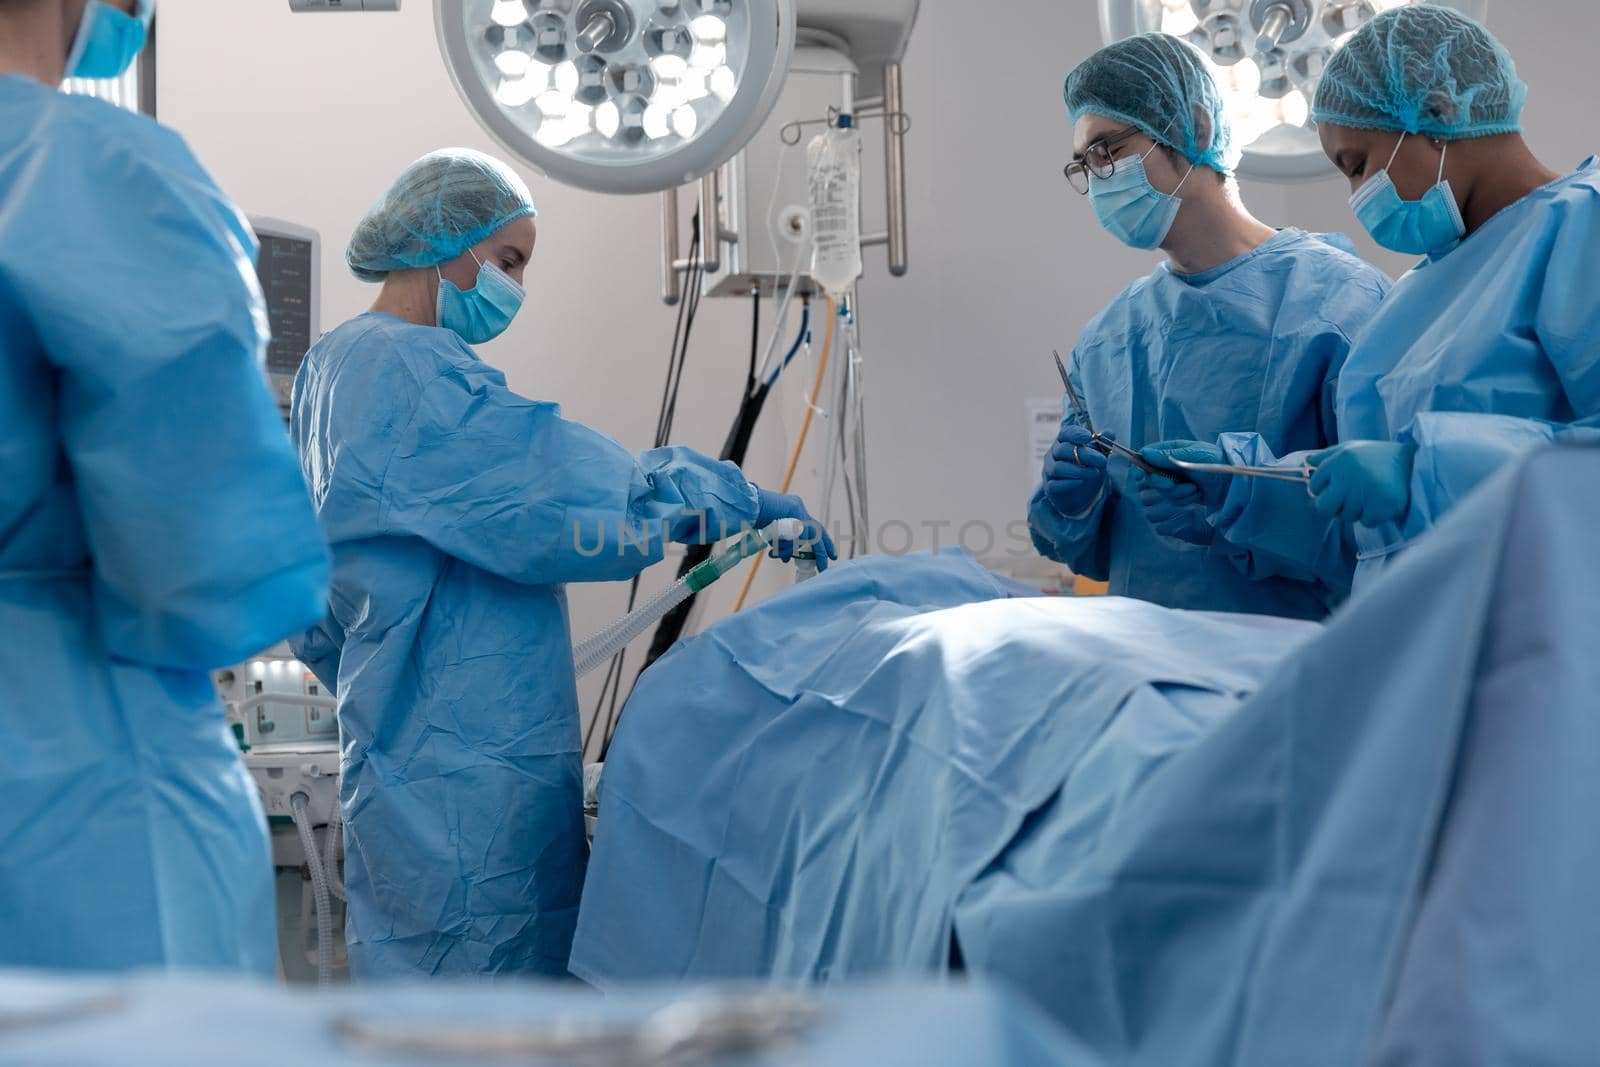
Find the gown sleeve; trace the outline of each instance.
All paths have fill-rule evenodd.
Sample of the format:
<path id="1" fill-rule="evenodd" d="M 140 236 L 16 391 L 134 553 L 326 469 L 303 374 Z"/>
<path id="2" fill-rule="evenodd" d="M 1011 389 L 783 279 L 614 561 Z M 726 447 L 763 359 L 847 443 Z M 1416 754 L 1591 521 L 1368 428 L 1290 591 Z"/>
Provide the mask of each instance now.
<path id="1" fill-rule="evenodd" d="M 1556 230 L 1546 261 L 1538 265 L 1542 281 L 1534 290 L 1538 304 L 1530 311 L 1531 331 L 1565 399 L 1570 416 L 1562 421 L 1485 413 L 1422 412 L 1401 429 L 1400 440 L 1417 445 L 1411 488 L 1411 507 L 1403 526 L 1408 537 L 1434 525 L 1448 510 L 1514 457 L 1532 447 L 1560 439 L 1593 443 L 1600 439 L 1600 296 L 1594 279 L 1600 278 L 1600 205 L 1586 202 L 1572 205 Z M 1506 374 L 1527 373 L 1518 367 L 1507 365 Z"/>
<path id="2" fill-rule="evenodd" d="M 11 289 L 57 374 L 59 430 L 92 559 L 96 622 L 112 655 L 157 666 L 198 669 L 235 663 L 316 621 L 324 613 L 330 564 L 295 457 L 261 371 L 267 333 L 265 312 L 254 274 L 254 242 L 241 218 L 176 136 L 106 104 L 62 97 L 41 109 L 28 163 L 10 185 L 0 217 L 0 281 Z"/>
<path id="3" fill-rule="evenodd" d="M 1318 515 L 1303 483 L 1234 476 L 1222 504 L 1207 516 L 1218 536 L 1217 551 L 1228 545 L 1228 556 L 1241 571 L 1253 579 L 1282 578 L 1321 583 L 1339 596 L 1348 595 L 1355 563 L 1355 544 L 1346 527 Z M 1327 323 L 1315 336 L 1314 344 L 1334 346 L 1337 350 L 1326 361 L 1327 371 L 1318 402 L 1319 436 L 1326 446 L 1337 442 L 1335 405 L 1338 375 L 1352 346 L 1347 332 L 1337 324 Z M 1219 435 L 1217 442 L 1228 464 L 1302 469 L 1313 449 L 1278 456 L 1258 432 L 1232 432 Z"/>
<path id="4" fill-rule="evenodd" d="M 539 585 L 624 579 L 663 559 L 666 541 L 684 538 L 703 521 L 713 534 L 734 533 L 755 520 L 758 494 L 737 467 L 684 448 L 661 448 L 636 456 L 605 434 L 561 417 L 557 405 L 525 399 L 508 388 L 499 373 L 472 358 L 442 350 L 451 343 L 442 331 L 420 328 L 386 333 L 384 342 L 441 348 L 436 353 L 372 353 L 372 359 L 436 368 L 432 378 L 411 384 L 398 372 L 378 376 L 376 388 L 359 390 L 361 404 L 349 408 L 339 432 L 344 470 L 361 472 L 326 494 L 322 515 L 334 542 L 369 536 L 413 536 L 454 557 L 512 581 Z"/>

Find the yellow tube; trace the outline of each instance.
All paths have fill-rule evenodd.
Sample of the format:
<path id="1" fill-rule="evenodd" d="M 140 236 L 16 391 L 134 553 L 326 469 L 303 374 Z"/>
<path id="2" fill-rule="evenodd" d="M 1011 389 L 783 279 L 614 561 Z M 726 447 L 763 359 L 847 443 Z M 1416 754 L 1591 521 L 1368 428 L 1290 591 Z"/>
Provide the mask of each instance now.
<path id="1" fill-rule="evenodd" d="M 789 492 L 800 461 L 824 382 L 835 328 L 835 305 L 830 295 L 827 299 L 827 321 L 823 344 L 814 385 L 794 448 L 791 454 L 779 491 L 785 493 Z M 755 556 L 755 563 L 749 570 L 733 609 L 733 613 L 739 612 L 745 604 L 765 555 L 764 553 Z"/>

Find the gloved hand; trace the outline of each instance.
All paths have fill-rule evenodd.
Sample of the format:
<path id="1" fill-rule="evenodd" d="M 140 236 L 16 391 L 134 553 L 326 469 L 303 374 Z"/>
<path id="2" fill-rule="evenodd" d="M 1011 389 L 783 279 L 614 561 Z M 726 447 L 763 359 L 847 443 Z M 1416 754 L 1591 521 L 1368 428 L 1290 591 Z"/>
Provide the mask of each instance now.
<path id="1" fill-rule="evenodd" d="M 1195 463 L 1222 464 L 1227 462 L 1227 457 L 1220 447 L 1212 443 L 1190 440 L 1169 440 L 1146 446 L 1140 453 L 1145 460 L 1157 466 L 1178 470 L 1172 459 Z M 1183 471 L 1183 476 L 1190 480 L 1189 485 L 1198 490 L 1203 504 L 1210 508 L 1219 507 L 1226 496 L 1231 479 L 1230 475 Z M 1163 495 L 1175 494 L 1186 485 L 1183 481 L 1175 481 L 1138 471 L 1142 493 L 1145 486 Z"/>
<path id="2" fill-rule="evenodd" d="M 1410 482 L 1416 449 L 1416 445 L 1377 441 L 1356 441 L 1338 445 L 1311 455 L 1307 460 L 1315 470 L 1309 485 L 1318 514 L 1351 523 L 1376 526 L 1402 518 L 1410 507 Z"/>
<path id="3" fill-rule="evenodd" d="M 1106 476 L 1107 457 L 1094 447 L 1092 434 L 1081 425 L 1064 420 L 1043 470 L 1045 496 L 1061 515 L 1068 517 L 1080 515 L 1091 506 L 1102 489 Z"/>
<path id="4" fill-rule="evenodd" d="M 1136 476 L 1139 486 L 1139 499 L 1148 522 L 1162 536 L 1201 546 L 1211 544 L 1215 531 L 1208 521 L 1203 490 L 1193 483 L 1174 483 L 1167 479 L 1137 471 Z"/>
<path id="5" fill-rule="evenodd" d="M 795 495 L 773 492 L 757 487 L 758 499 L 758 510 L 755 522 L 756 529 L 761 529 L 780 519 L 796 519 L 805 524 L 805 530 L 798 541 L 777 541 L 771 554 L 785 562 L 791 560 L 799 547 L 814 550 L 819 573 L 827 569 L 829 561 L 837 559 L 835 547 L 830 535 L 821 522 L 812 517 L 801 498 Z"/>

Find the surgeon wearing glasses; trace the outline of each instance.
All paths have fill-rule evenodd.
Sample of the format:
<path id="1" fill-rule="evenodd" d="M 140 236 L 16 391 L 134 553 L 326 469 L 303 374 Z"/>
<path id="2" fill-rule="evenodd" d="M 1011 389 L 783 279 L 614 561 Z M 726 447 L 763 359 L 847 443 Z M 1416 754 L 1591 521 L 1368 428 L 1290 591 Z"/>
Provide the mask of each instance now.
<path id="1" fill-rule="evenodd" d="M 1096 447 L 1089 426 L 1135 448 L 1173 438 L 1201 438 L 1245 426 L 1291 450 L 1321 448 L 1332 441 L 1332 385 L 1356 333 L 1390 288 L 1388 278 L 1356 257 L 1347 239 L 1267 226 L 1246 211 L 1231 173 L 1236 156 L 1220 93 L 1197 50 L 1171 36 L 1146 33 L 1103 48 L 1069 74 L 1064 88 L 1076 149 L 1065 175 L 1110 235 L 1136 249 L 1160 250 L 1165 256 L 1150 274 L 1134 282 L 1085 327 L 1072 353 L 1071 376 L 1079 404 L 1071 401 L 1028 512 L 1033 540 L 1043 554 L 1090 578 L 1109 581 L 1111 592 L 1174 607 L 1321 619 L 1347 591 L 1347 582 L 1214 537 L 1200 485 L 1151 489 L 1152 479 Z"/>
<path id="2" fill-rule="evenodd" d="M 1315 467 L 1310 497 L 1294 488 L 1235 477 L 1205 495 L 1218 503 L 1210 518 L 1219 538 L 1316 569 L 1355 553 L 1357 586 L 1372 580 L 1466 495 L 1520 452 L 1553 441 L 1600 440 L 1600 162 L 1591 157 L 1563 175 L 1539 161 L 1522 135 L 1521 115 L 1528 93 L 1508 52 L 1485 27 L 1449 8 L 1425 4 L 1395 9 L 1369 22 L 1333 57 L 1312 106 L 1326 156 L 1349 180 L 1352 212 L 1380 246 L 1424 258 L 1399 282 L 1350 355 L 1338 384 L 1338 445 L 1311 455 L 1287 453 L 1250 432 L 1159 445 L 1144 458 Z"/>

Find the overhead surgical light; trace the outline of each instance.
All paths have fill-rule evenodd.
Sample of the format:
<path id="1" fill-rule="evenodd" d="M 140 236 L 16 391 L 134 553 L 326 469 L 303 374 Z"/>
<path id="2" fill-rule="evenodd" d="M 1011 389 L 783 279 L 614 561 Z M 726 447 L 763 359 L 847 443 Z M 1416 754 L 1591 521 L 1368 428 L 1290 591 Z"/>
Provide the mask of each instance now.
<path id="1" fill-rule="evenodd" d="M 1245 149 L 1239 170 L 1246 175 L 1271 180 L 1296 180 L 1322 177 L 1333 172 L 1309 123 L 1311 101 L 1329 59 L 1361 26 L 1381 12 L 1416 0 L 1100 0 L 1100 22 L 1108 43 L 1142 32 L 1159 31 L 1183 38 L 1201 50 L 1223 91 L 1236 141 Z M 1481 21 L 1488 0 L 1436 0 Z"/>
<path id="2" fill-rule="evenodd" d="M 732 157 L 767 119 L 784 81 L 796 37 L 794 0 L 435 0 L 436 26 L 446 66 L 473 115 L 505 147 L 558 181 L 598 192 L 624 194 L 659 192 L 695 181 Z"/>

